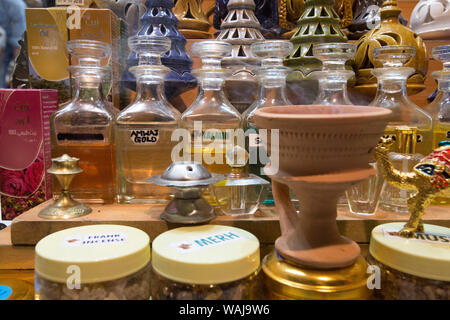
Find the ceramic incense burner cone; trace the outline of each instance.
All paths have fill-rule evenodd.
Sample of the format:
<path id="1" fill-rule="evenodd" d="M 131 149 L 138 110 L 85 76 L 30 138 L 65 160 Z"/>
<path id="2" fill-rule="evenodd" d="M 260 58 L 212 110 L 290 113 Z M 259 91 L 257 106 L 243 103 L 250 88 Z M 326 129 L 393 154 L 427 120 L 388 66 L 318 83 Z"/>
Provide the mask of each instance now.
<path id="1" fill-rule="evenodd" d="M 391 111 L 383 108 L 360 106 L 340 106 L 307 105 L 303 106 L 282 106 L 262 108 L 255 112 L 254 119 L 259 130 L 268 129 L 267 136 L 271 139 L 263 139 L 266 149 L 272 152 L 278 149 L 278 157 L 271 153 L 271 161 L 265 168 L 266 173 L 272 178 L 272 185 L 276 208 L 280 218 L 281 236 L 276 240 L 275 247 L 281 257 L 297 266 L 316 269 L 330 269 L 350 266 L 356 261 L 360 253 L 359 246 L 353 241 L 339 234 L 336 222 L 336 206 L 338 198 L 353 184 L 368 178 L 376 172 L 369 166 L 374 149 L 387 124 Z M 300 204 L 300 215 L 296 212 L 290 200 L 289 188 L 295 192 Z M 272 130 L 279 130 L 278 141 L 272 137 Z"/>

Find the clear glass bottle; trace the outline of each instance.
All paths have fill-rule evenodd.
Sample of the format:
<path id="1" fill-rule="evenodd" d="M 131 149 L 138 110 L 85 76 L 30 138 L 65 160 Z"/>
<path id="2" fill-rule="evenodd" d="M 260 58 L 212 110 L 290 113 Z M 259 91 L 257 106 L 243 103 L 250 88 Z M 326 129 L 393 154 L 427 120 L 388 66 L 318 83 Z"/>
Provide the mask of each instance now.
<path id="1" fill-rule="evenodd" d="M 318 95 L 312 104 L 319 105 L 354 105 L 348 97 L 347 88 L 347 81 L 354 76 L 354 71 L 346 69 L 346 62 L 354 57 L 356 50 L 356 45 L 349 43 L 322 43 L 313 45 L 313 56 L 321 60 L 322 64 L 322 70 L 313 72 L 310 77 L 318 80 Z M 348 206 L 347 197 L 343 196 L 338 201 L 338 206 Z M 363 184 L 352 187 L 356 189 L 364 188 Z"/>
<path id="2" fill-rule="evenodd" d="M 286 88 L 286 77 L 291 69 L 287 67 L 283 66 L 283 59 L 292 51 L 293 45 L 290 41 L 275 40 L 255 43 L 251 45 L 251 49 L 253 56 L 261 58 L 261 67 L 256 70 L 259 76 L 260 88 L 259 94 L 257 98 L 253 103 L 244 113 L 242 117 L 242 127 L 246 133 L 246 149 L 250 155 L 249 162 L 249 172 L 270 181 L 270 178 L 264 174 L 263 169 L 268 161 L 267 153 L 258 134 L 258 131 L 254 122 L 253 117 L 256 110 L 264 107 L 288 105 L 293 104 L 287 99 Z M 274 202 L 270 186 L 267 189 L 267 195 L 264 196 L 264 205 L 273 205 Z"/>
<path id="3" fill-rule="evenodd" d="M 231 173 L 227 174 L 225 179 L 211 186 L 212 193 L 219 208 L 226 215 L 241 215 L 254 214 L 259 207 L 263 194 L 263 190 L 270 182 L 254 174 L 250 174 L 246 172 L 245 167 L 248 160 L 248 153 L 241 146 L 236 146 L 232 149 L 228 150 L 226 154 L 227 160 L 231 167 Z"/>
<path id="4" fill-rule="evenodd" d="M 79 166 L 83 169 L 83 173 L 75 177 L 71 185 L 72 195 L 78 200 L 89 203 L 112 203 L 115 199 L 115 146 L 113 130 L 113 123 L 115 115 L 113 106 L 104 99 L 102 88 L 102 80 L 108 69 L 99 65 L 100 61 L 110 55 L 112 49 L 108 44 L 91 40 L 74 40 L 67 43 L 68 53 L 78 61 L 78 65 L 70 66 L 69 70 L 74 78 L 75 84 L 75 94 L 73 100 L 52 115 L 50 120 L 52 149 L 52 159 L 67 154 L 80 159 Z M 58 195 L 60 191 L 59 183 L 54 183 L 54 196 Z"/>
<path id="5" fill-rule="evenodd" d="M 423 156 L 429 154 L 432 148 L 432 119 L 428 114 L 409 100 L 406 91 L 406 82 L 408 77 L 415 72 L 413 68 L 403 67 L 403 64 L 410 60 L 415 54 L 415 48 L 411 46 L 394 45 L 375 48 L 373 53 L 375 62 L 383 67 L 376 67 L 372 72 L 378 79 L 378 87 L 376 97 L 369 105 L 388 108 L 392 111 L 391 119 L 385 131 L 385 136 L 391 137 L 394 141 L 390 157 L 395 168 L 402 171 L 409 171 Z M 403 190 L 386 183 L 381 196 L 381 207 L 386 210 L 408 214 L 407 199 L 413 194 L 409 191 Z"/>
<path id="6" fill-rule="evenodd" d="M 432 76 L 436 78 L 438 82 L 438 92 L 434 100 L 424 108 L 433 118 L 433 149 L 439 148 L 439 142 L 445 140 L 450 140 L 450 45 L 445 45 L 443 46 L 435 47 L 432 53 L 434 59 L 442 61 L 443 65 L 443 70 L 432 72 Z M 450 198 L 442 197 L 438 197 L 433 200 L 433 204 L 447 205 L 450 204 Z"/>
<path id="7" fill-rule="evenodd" d="M 234 134 L 240 125 L 241 119 L 241 115 L 228 100 L 223 91 L 223 85 L 225 78 L 229 75 L 229 71 L 221 68 L 221 59 L 231 53 L 232 45 L 223 41 L 211 40 L 197 42 L 191 45 L 191 50 L 194 55 L 200 57 L 202 61 L 202 68 L 194 70 L 192 74 L 198 79 L 199 89 L 196 100 L 192 104 L 181 116 L 181 126 L 189 131 L 190 141 L 183 141 L 188 144 L 184 150 L 183 160 L 201 162 L 211 173 L 227 173 L 231 171 L 230 167 L 226 162 L 225 153 L 228 146 L 235 144 Z"/>
<path id="8" fill-rule="evenodd" d="M 450 139 L 450 133 L 447 132 L 446 127 L 446 122 L 450 122 L 450 45 L 444 45 L 433 48 L 432 55 L 434 59 L 442 61 L 443 65 L 443 70 L 433 72 L 432 75 L 438 82 L 438 91 L 434 100 L 423 109 L 430 114 L 433 119 L 433 149 L 437 148 L 440 141 Z"/>
<path id="9" fill-rule="evenodd" d="M 318 91 L 318 95 L 313 104 L 322 105 L 351 105 L 353 104 L 349 98 L 347 92 L 347 81 L 354 76 L 354 72 L 345 68 L 346 62 L 354 57 L 356 50 L 356 45 L 349 43 L 322 43 L 313 45 L 313 55 L 322 61 L 323 66 L 321 71 L 316 71 L 312 73 L 312 77 L 318 80 L 319 89 Z"/>
<path id="10" fill-rule="evenodd" d="M 172 162 L 171 156 L 172 150 L 177 143 L 171 140 L 172 132 L 178 128 L 180 123 L 180 113 L 167 100 L 164 95 L 163 85 L 165 76 L 171 70 L 161 64 L 160 55 L 169 50 L 171 45 L 170 38 L 142 35 L 129 38 L 129 47 L 139 55 L 139 64 L 129 69 L 135 75 L 137 83 L 137 90 L 135 100 L 118 115 L 115 124 L 117 144 L 118 166 L 118 199 L 120 203 L 164 203 L 171 197 L 169 188 L 152 185 L 147 181 L 152 175 L 161 174 Z"/>

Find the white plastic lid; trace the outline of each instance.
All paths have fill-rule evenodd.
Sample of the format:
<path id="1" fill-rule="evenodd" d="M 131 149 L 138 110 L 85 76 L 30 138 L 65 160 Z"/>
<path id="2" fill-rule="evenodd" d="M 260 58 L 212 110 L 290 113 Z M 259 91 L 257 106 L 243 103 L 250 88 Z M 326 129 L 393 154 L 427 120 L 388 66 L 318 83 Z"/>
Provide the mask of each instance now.
<path id="1" fill-rule="evenodd" d="M 118 279 L 132 274 L 138 271 L 148 264 L 150 260 L 150 253 L 149 238 L 146 233 L 138 229 L 126 226 L 114 225 L 92 225 L 63 230 L 49 235 L 39 241 L 35 248 L 35 270 L 38 275 L 48 280 L 61 283 L 65 283 L 69 277 L 79 271 L 80 283 L 94 283 Z"/>
<path id="2" fill-rule="evenodd" d="M 260 264 L 259 241 L 253 234 L 241 229 L 227 226 L 213 225 L 203 225 L 205 226 L 185 227 L 179 228 L 168 231 L 156 237 L 152 244 L 152 266 L 154 271 L 166 278 L 178 282 L 194 284 L 216 284 L 230 282 L 244 278 L 258 270 Z"/>

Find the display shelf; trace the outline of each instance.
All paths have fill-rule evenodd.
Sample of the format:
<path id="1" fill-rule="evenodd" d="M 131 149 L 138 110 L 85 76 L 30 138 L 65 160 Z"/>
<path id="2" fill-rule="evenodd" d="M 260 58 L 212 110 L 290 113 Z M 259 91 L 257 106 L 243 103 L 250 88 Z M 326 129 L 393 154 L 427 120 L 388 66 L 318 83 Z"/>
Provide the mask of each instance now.
<path id="1" fill-rule="evenodd" d="M 159 218 L 164 206 L 160 205 L 122 204 L 102 205 L 93 205 L 91 214 L 78 218 L 67 220 L 45 220 L 38 217 L 38 212 L 50 202 L 46 202 L 34 208 L 14 219 L 11 225 L 11 241 L 13 245 L 34 245 L 41 239 L 51 233 L 67 228 L 93 224 L 120 224 L 138 228 L 144 231 L 153 239 L 158 235 L 166 230 L 181 226 L 182 225 L 169 223 Z M 280 234 L 279 222 L 273 207 L 264 207 L 253 216 L 219 216 L 209 223 L 233 226 L 247 230 L 257 236 L 261 243 L 272 244 Z M 338 226 L 341 233 L 359 243 L 368 243 L 370 238 L 370 232 L 377 225 L 389 222 L 406 221 L 409 215 L 399 214 L 380 210 L 373 216 L 364 217 L 351 214 L 346 208 L 339 209 L 337 220 Z M 449 207 L 439 206 L 430 206 L 426 210 L 423 218 L 424 222 L 443 226 L 450 227 L 450 212 Z"/>

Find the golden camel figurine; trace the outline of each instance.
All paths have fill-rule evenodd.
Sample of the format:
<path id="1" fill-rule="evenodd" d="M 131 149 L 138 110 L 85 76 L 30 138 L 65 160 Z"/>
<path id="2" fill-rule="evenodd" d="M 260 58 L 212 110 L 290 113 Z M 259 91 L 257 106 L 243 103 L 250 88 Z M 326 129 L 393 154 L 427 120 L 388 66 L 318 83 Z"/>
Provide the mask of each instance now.
<path id="1" fill-rule="evenodd" d="M 421 218 L 424 212 L 425 207 L 429 205 L 435 197 L 450 197 L 450 190 L 449 186 L 450 180 L 450 141 L 442 141 L 436 150 L 424 158 L 414 167 L 412 172 L 402 172 L 394 168 L 388 157 L 390 147 L 393 143 L 392 138 L 382 138 L 375 150 L 375 157 L 379 168 L 387 182 L 396 187 L 404 189 L 417 191 L 417 193 L 408 200 L 408 208 L 411 215 L 408 221 L 399 233 L 401 236 L 410 238 L 414 236 L 415 232 L 423 232 L 424 230 Z"/>

